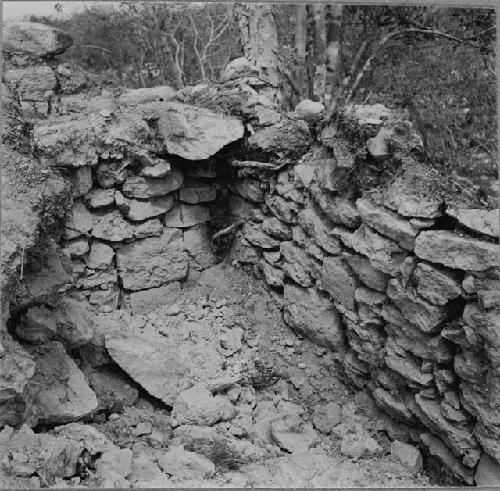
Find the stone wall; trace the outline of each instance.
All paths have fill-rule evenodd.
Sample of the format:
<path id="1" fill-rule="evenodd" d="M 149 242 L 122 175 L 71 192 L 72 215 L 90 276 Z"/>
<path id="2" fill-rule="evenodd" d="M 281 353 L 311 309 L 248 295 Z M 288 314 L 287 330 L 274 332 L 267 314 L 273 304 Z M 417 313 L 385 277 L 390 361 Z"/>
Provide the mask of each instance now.
<path id="1" fill-rule="evenodd" d="M 20 100 L 28 118 L 32 102 L 41 118 L 35 125 L 33 143 L 40 168 L 57 174 L 64 192 L 64 177 L 71 182 L 72 208 L 55 237 L 61 240 L 47 248 L 48 262 L 23 277 L 24 293 L 13 302 L 16 318 L 14 331 L 24 348 L 4 333 L 7 356 L 0 351 L 2 382 L 0 424 L 53 424 L 79 419 L 95 411 L 98 401 L 68 352 L 87 349 L 98 357 L 103 346 L 87 310 L 89 305 L 96 310 L 128 309 L 140 315 L 168 301 L 170 295 L 216 260 L 209 243 L 209 225 L 215 219 L 239 220 L 242 225 L 230 255 L 232 262 L 250 266 L 269 286 L 283 304 L 285 322 L 295 331 L 334 351 L 349 383 L 367 391 L 378 408 L 392 417 L 389 435 L 418 443 L 458 478 L 471 484 L 475 471 L 500 465 L 499 373 L 500 276 L 498 246 L 498 210 L 473 209 L 443 196 L 440 176 L 420 162 L 421 140 L 404 116 L 380 106 L 351 106 L 337 123 L 321 128 L 322 108 L 306 100 L 291 114 L 280 114 L 260 81 L 245 73 L 218 87 L 191 87 L 177 93 L 166 87 L 89 97 L 83 95 L 59 97 L 59 82 L 45 86 L 35 77 L 42 72 L 52 81 L 52 57 L 70 44 L 62 34 L 48 28 L 48 35 L 33 33 L 29 45 L 15 43 L 18 30 L 9 33 L 7 82 Z M 15 248 L 17 263 L 25 261 L 25 246 Z M 227 189 L 216 170 L 231 178 Z M 47 398 L 56 386 L 59 399 Z M 219 108 L 238 117 L 212 111 Z"/>
<path id="2" fill-rule="evenodd" d="M 354 106 L 337 126 L 323 130 L 323 145 L 314 146 L 295 164 L 277 173 L 261 174 L 260 178 L 241 179 L 233 186 L 235 209 L 247 219 L 233 251 L 233 260 L 252 266 L 282 301 L 285 320 L 294 331 L 336 351 L 348 381 L 358 389 L 368 390 L 377 407 L 401 424 L 390 425 L 391 436 L 415 441 L 459 479 L 471 484 L 477 464 L 493 465 L 490 456 L 500 462 L 500 398 L 498 392 L 499 367 L 500 285 L 498 234 L 498 210 L 472 209 L 446 202 L 439 192 L 439 176 L 418 162 L 419 138 L 398 115 L 394 117 L 384 107 Z M 360 161 L 379 170 L 391 160 L 401 165 L 394 177 L 376 188 L 354 191 L 356 167 Z M 352 134 L 365 136 L 366 147 L 347 139 L 342 124 Z M 411 130 L 405 134 L 396 129 L 402 125 Z"/>
<path id="3" fill-rule="evenodd" d="M 63 250 L 72 258 L 74 277 L 74 289 L 79 292 L 79 297 L 87 297 L 90 303 L 108 311 L 128 305 L 135 313 L 142 313 L 162 304 L 168 291 L 179 286 L 179 282 L 214 264 L 216 257 L 211 251 L 207 222 L 218 212 L 214 205 L 218 190 L 214 177 L 196 178 L 187 170 L 171 169 L 168 161 L 159 159 L 153 166 L 144 166 L 132 159 L 107 158 L 100 158 L 95 168 L 81 167 L 74 174 L 73 207 L 64 229 Z M 135 172 L 126 169 L 136 165 Z"/>

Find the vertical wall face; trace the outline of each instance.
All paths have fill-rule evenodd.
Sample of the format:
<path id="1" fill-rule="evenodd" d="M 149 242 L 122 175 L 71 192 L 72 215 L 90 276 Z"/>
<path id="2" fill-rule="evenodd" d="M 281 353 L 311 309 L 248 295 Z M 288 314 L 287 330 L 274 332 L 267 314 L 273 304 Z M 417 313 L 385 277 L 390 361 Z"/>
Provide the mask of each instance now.
<path id="1" fill-rule="evenodd" d="M 167 160 L 158 159 L 153 166 L 145 166 L 133 158 L 114 159 L 110 156 L 109 160 L 100 158 L 96 168 L 82 167 L 75 174 L 75 192 L 73 208 L 64 230 L 64 249 L 72 259 L 74 275 L 74 291 L 81 297 L 87 297 L 90 303 L 106 310 L 113 310 L 120 306 L 129 308 L 135 313 L 145 313 L 163 304 L 170 291 L 180 288 L 180 282 L 214 264 L 217 258 L 212 251 L 208 223 L 221 212 L 222 205 L 216 182 L 215 166 L 190 165 L 173 169 Z"/>
<path id="2" fill-rule="evenodd" d="M 499 348 L 497 331 L 500 324 L 499 297 L 500 283 L 498 233 L 498 210 L 483 210 L 445 203 L 440 190 L 440 176 L 417 162 L 419 139 L 415 133 L 394 130 L 402 125 L 408 129 L 408 123 L 395 123 L 386 108 L 357 106 L 344 116 L 345 130 L 327 128 L 323 133 L 323 146 L 312 149 L 293 166 L 274 174 L 264 173 L 251 179 L 240 179 L 233 187 L 233 204 L 247 219 L 233 253 L 235 260 L 251 265 L 270 287 L 283 294 L 285 320 L 296 331 L 338 352 L 348 379 L 355 387 L 368 389 L 377 405 L 400 423 L 398 437 L 412 437 L 428 448 L 428 452 L 464 482 L 472 483 L 474 471 L 479 461 L 491 464 L 488 455 L 500 460 L 500 430 L 497 353 Z M 364 167 L 373 166 L 378 176 L 395 161 L 405 162 L 392 178 L 363 191 L 356 180 L 361 156 Z M 359 145 L 359 134 L 367 144 L 366 149 Z M 383 110 L 385 123 L 379 117 Z"/>

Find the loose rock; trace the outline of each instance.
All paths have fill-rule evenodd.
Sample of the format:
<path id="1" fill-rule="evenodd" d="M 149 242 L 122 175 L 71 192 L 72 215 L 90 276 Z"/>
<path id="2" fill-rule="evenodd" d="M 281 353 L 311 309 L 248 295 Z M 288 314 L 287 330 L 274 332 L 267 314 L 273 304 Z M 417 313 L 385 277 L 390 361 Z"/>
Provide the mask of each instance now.
<path id="1" fill-rule="evenodd" d="M 416 473 L 421 471 L 423 466 L 423 459 L 421 454 L 419 450 L 413 446 L 403 442 L 396 440 L 391 444 L 391 453 L 392 457 L 399 461 L 408 468 L 411 472 Z"/>

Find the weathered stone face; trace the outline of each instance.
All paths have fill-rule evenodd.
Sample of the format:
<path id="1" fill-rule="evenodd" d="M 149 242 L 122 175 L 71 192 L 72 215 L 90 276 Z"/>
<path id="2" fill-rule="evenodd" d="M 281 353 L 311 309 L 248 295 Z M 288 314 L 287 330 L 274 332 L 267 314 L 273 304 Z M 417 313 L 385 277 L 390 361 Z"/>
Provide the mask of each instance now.
<path id="1" fill-rule="evenodd" d="M 180 293 L 180 283 L 176 281 L 163 286 L 130 293 L 130 307 L 134 315 L 146 315 L 156 309 L 166 304 L 173 302 Z"/>
<path id="2" fill-rule="evenodd" d="M 1 340 L 5 350 L 4 354 L 0 359 L 0 382 L 1 386 L 0 393 L 2 397 L 0 405 L 0 427 L 7 425 L 16 426 L 22 422 L 26 407 L 29 402 L 29 397 L 27 391 L 28 385 L 35 373 L 36 366 L 33 357 L 20 345 L 12 339 Z"/>
<path id="3" fill-rule="evenodd" d="M 40 152 L 42 161 L 50 164 L 65 167 L 75 168 L 87 166 L 95 166 L 98 162 L 98 135 L 103 132 L 103 121 L 96 115 L 90 115 L 87 119 L 81 120 L 74 120 L 69 117 L 64 115 L 59 117 L 53 121 L 51 120 L 45 125 L 38 124 L 34 129 L 34 138 L 37 148 Z"/>
<path id="4" fill-rule="evenodd" d="M 170 195 L 146 201 L 140 201 L 132 199 L 128 203 L 128 209 L 126 216 L 129 220 L 136 221 L 143 221 L 147 219 L 159 216 L 164 214 L 174 206 L 174 198 Z"/>
<path id="5" fill-rule="evenodd" d="M 242 138 L 244 131 L 243 124 L 239 120 L 214 113 L 209 110 L 175 102 L 165 102 L 154 107 L 159 117 L 158 122 L 158 127 L 168 153 L 190 160 L 205 160 L 211 157 L 227 145 Z"/>
<path id="6" fill-rule="evenodd" d="M 262 224 L 262 228 L 264 232 L 278 239 L 285 240 L 292 240 L 292 232 L 290 227 L 279 220 L 275 217 L 268 217 L 263 220 Z"/>
<path id="7" fill-rule="evenodd" d="M 132 226 L 122 218 L 122 215 L 117 211 L 111 212 L 113 213 L 106 214 L 98 220 L 92 230 L 92 236 L 96 238 L 112 242 L 120 242 L 134 237 L 134 230 Z"/>
<path id="8" fill-rule="evenodd" d="M 500 260 L 500 249 L 498 245 L 488 242 L 468 237 L 461 236 L 453 232 L 436 230 L 437 231 L 422 231 L 416 239 L 415 252 L 418 257 L 436 263 L 455 269 L 479 272 L 499 266 Z"/>
<path id="9" fill-rule="evenodd" d="M 318 190 L 314 191 L 313 198 L 324 213 L 330 219 L 332 223 L 352 228 L 355 228 L 359 226 L 361 222 L 361 218 L 357 209 L 353 201 L 339 196 L 330 195 L 326 192 Z"/>
<path id="10" fill-rule="evenodd" d="M 260 182 L 258 180 L 246 179 L 238 180 L 238 181 L 231 185 L 232 191 L 244 198 L 256 203 L 264 202 L 264 189 L 260 186 Z"/>
<path id="11" fill-rule="evenodd" d="M 441 181 L 440 177 L 437 172 L 415 162 L 413 166 L 406 166 L 403 174 L 397 177 L 385 192 L 383 203 L 386 207 L 398 212 L 401 216 L 432 219 L 441 215 L 440 208 L 443 202 L 438 186 Z"/>
<path id="12" fill-rule="evenodd" d="M 94 218 L 82 202 L 75 202 L 69 214 L 65 224 L 64 237 L 68 240 L 76 238 L 82 235 L 87 235 L 92 229 L 94 222 Z"/>
<path id="13" fill-rule="evenodd" d="M 15 23 L 7 23 L 3 30 L 2 49 L 7 52 L 13 54 L 26 54 L 39 57 L 61 53 L 71 46 L 73 42 L 72 38 L 65 32 L 55 28 L 40 23 L 28 22 L 19 22 Z"/>
<path id="14" fill-rule="evenodd" d="M 55 89 L 57 82 L 54 72 L 48 65 L 41 65 L 24 68 L 8 70 L 5 76 L 5 81 L 15 87 L 21 100 L 42 102 L 47 100 L 47 92 L 51 92 Z"/>
<path id="15" fill-rule="evenodd" d="M 331 228 L 323 217 L 312 207 L 307 207 L 298 214 L 298 224 L 316 241 L 317 245 L 323 248 L 327 252 L 335 255 L 340 253 L 341 251 L 340 243 L 338 238 L 330 235 Z"/>
<path id="16" fill-rule="evenodd" d="M 209 202 L 215 200 L 217 195 L 217 188 L 214 186 L 191 186 L 189 187 L 181 188 L 179 192 L 179 199 L 186 203 L 192 204 L 196 204 L 204 202 Z"/>
<path id="17" fill-rule="evenodd" d="M 409 222 L 396 214 L 382 207 L 376 206 L 367 199 L 358 199 L 356 203 L 359 212 L 363 221 L 368 225 L 382 234 L 396 241 L 402 247 L 409 250 L 413 249 L 418 230 L 412 226 Z"/>
<path id="18" fill-rule="evenodd" d="M 466 208 L 461 208 L 447 207 L 446 214 L 456 219 L 460 224 L 473 231 L 476 232 L 493 237 L 499 237 L 499 210 L 490 210 Z"/>
<path id="19" fill-rule="evenodd" d="M 100 186 L 105 189 L 110 188 L 114 186 L 122 184 L 126 180 L 127 176 L 127 162 L 119 161 L 101 161 L 97 167 L 96 176 L 97 176 L 97 180 Z"/>
<path id="20" fill-rule="evenodd" d="M 307 124 L 303 121 L 285 120 L 271 126 L 259 130 L 247 140 L 250 148 L 254 148 L 267 153 L 276 154 L 284 154 L 291 157 L 297 157 L 302 155 L 307 152 L 311 143 L 311 136 Z"/>
<path id="21" fill-rule="evenodd" d="M 134 235 L 136 239 L 141 239 L 149 237 L 156 237 L 162 234 L 163 227 L 159 219 L 152 219 L 139 224 L 134 227 Z"/>
<path id="22" fill-rule="evenodd" d="M 345 260 L 340 257 L 330 257 L 323 260 L 323 265 L 321 279 L 322 286 L 331 296 L 334 301 L 339 303 L 348 309 L 353 310 L 355 307 L 354 295 L 357 284 L 355 276 Z"/>
<path id="23" fill-rule="evenodd" d="M 265 233 L 259 225 L 249 222 L 244 225 L 243 230 L 244 235 L 246 239 L 252 244 L 267 250 L 270 249 L 275 249 L 279 248 L 280 242 L 276 239 L 272 237 Z"/>
<path id="24" fill-rule="evenodd" d="M 190 258 L 190 268 L 202 271 L 214 265 L 217 261 L 217 257 L 212 247 L 210 234 L 206 224 L 201 224 L 185 230 L 183 235 L 184 239 L 184 246 Z"/>
<path id="25" fill-rule="evenodd" d="M 126 245 L 117 250 L 116 255 L 118 269 L 125 289 L 136 291 L 160 286 L 175 281 L 184 279 L 188 270 L 188 256 L 184 249 L 182 235 L 179 230 L 171 229 L 164 231 L 161 236 L 149 238 Z"/>
<path id="26" fill-rule="evenodd" d="M 389 341 L 387 348 L 387 352 L 385 356 L 385 361 L 386 365 L 409 381 L 423 387 L 430 386 L 432 383 L 434 378 L 432 374 L 426 373 L 422 373 L 421 369 L 417 362 L 412 358 L 407 356 L 403 350 Z"/>
<path id="27" fill-rule="evenodd" d="M 400 310 L 407 321 L 419 327 L 423 332 L 428 333 L 436 332 L 445 321 L 450 317 L 451 313 L 448 308 L 430 304 L 417 295 L 412 289 L 403 287 L 399 279 L 393 279 L 389 281 L 387 293 L 394 303 Z"/>
<path id="28" fill-rule="evenodd" d="M 344 252 L 343 255 L 346 258 L 349 265 L 354 271 L 361 281 L 369 287 L 378 291 L 385 292 L 387 287 L 388 275 L 373 267 L 368 258 L 361 256 Z"/>
<path id="29" fill-rule="evenodd" d="M 325 109 L 324 105 L 318 102 L 313 101 L 309 99 L 303 99 L 295 108 L 295 113 L 297 118 L 303 120 L 307 122 L 312 122 L 319 121 L 323 116 Z"/>
<path id="30" fill-rule="evenodd" d="M 218 422 L 232 419 L 235 415 L 236 411 L 235 407 L 226 399 L 220 396 L 213 396 L 209 390 L 202 384 L 197 384 L 187 390 L 180 393 L 173 406 L 172 416 L 176 426 L 187 424 L 193 424 L 201 426 L 211 426 Z"/>
<path id="31" fill-rule="evenodd" d="M 376 388 L 373 392 L 373 396 L 375 401 L 379 407 L 392 416 L 402 422 L 408 424 L 415 424 L 416 420 L 415 416 L 411 412 L 408 408 L 405 403 L 398 400 L 389 392 L 381 388 Z"/>
<path id="32" fill-rule="evenodd" d="M 147 165 L 142 168 L 140 172 L 140 175 L 145 177 L 156 178 L 164 177 L 169 174 L 172 170 L 170 163 L 162 160 L 158 160 L 152 165 Z"/>
<path id="33" fill-rule="evenodd" d="M 74 240 L 67 243 L 63 249 L 64 252 L 69 255 L 72 259 L 74 258 L 81 257 L 86 254 L 89 250 L 89 244 L 87 238 L 78 238 Z"/>
<path id="34" fill-rule="evenodd" d="M 83 196 L 89 192 L 92 187 L 92 171 L 90 167 L 87 166 L 78 168 L 71 179 L 72 188 L 71 186 L 72 194 L 72 198 L 79 198 Z"/>
<path id="35" fill-rule="evenodd" d="M 97 188 L 92 190 L 84 196 L 84 200 L 88 207 L 92 208 L 92 209 L 109 207 L 114 204 L 114 191 L 110 190 L 98 189 Z"/>
<path id="36" fill-rule="evenodd" d="M 400 311 L 391 304 L 387 303 L 383 306 L 382 315 L 386 323 L 384 328 L 394 343 L 406 351 L 424 359 L 433 359 L 440 363 L 444 363 L 449 362 L 454 357 L 449 342 L 439 335 L 427 335 L 413 325 L 405 319 Z"/>
<path id="37" fill-rule="evenodd" d="M 337 351 L 342 351 L 344 344 L 344 339 L 340 317 L 335 308 L 329 300 L 321 295 L 315 288 L 310 288 L 306 289 L 290 284 L 285 284 L 284 297 L 285 305 L 284 316 L 285 320 L 292 328 L 297 330 L 303 334 L 321 344 L 329 347 Z"/>
<path id="38" fill-rule="evenodd" d="M 186 228 L 205 223 L 211 220 L 210 209 L 202 205 L 190 205 L 181 203 L 166 214 L 164 221 L 165 227 L 182 228 Z"/>
<path id="39" fill-rule="evenodd" d="M 267 284 L 272 287 L 276 287 L 278 288 L 283 287 L 284 283 L 284 273 L 282 269 L 274 267 L 266 261 L 262 260 L 260 263 L 260 265 L 264 274 Z"/>
<path id="40" fill-rule="evenodd" d="M 292 241 L 288 241 L 284 242 L 281 242 L 280 249 L 284 261 L 283 268 L 284 274 L 295 282 L 300 285 L 307 288 L 313 285 L 314 283 L 311 273 L 313 261 L 304 249 L 295 245 Z"/>
<path id="41" fill-rule="evenodd" d="M 478 443 L 473 435 L 471 427 L 455 425 L 443 416 L 440 405 L 435 401 L 423 398 L 420 394 L 415 395 L 415 404 L 412 409 L 420 420 L 429 427 L 438 433 L 443 439 L 457 454 L 463 456 L 464 464 L 470 467 L 474 467 L 479 460 L 480 454 Z"/>
<path id="42" fill-rule="evenodd" d="M 289 224 L 293 224 L 297 222 L 297 214 L 299 210 L 299 206 L 294 202 L 288 201 L 283 198 L 279 196 L 273 196 L 266 199 L 266 203 L 270 210 L 272 214 L 284 222 Z"/>
<path id="43" fill-rule="evenodd" d="M 380 235 L 364 224 L 355 232 L 351 234 L 343 233 L 340 237 L 345 245 L 364 255 L 369 259 L 372 266 L 387 274 L 394 276 L 398 275 L 400 267 L 408 253 L 401 248 L 394 242 Z"/>
<path id="44" fill-rule="evenodd" d="M 62 424 L 76 420 L 88 415 L 97 408 L 98 403 L 95 394 L 88 385 L 84 376 L 66 352 L 61 343 L 54 341 L 30 349 L 36 364 L 37 370 L 32 382 L 33 390 L 33 403 L 29 412 L 28 421 L 32 424 L 40 423 L 47 424 Z"/>
<path id="45" fill-rule="evenodd" d="M 460 281 L 460 276 L 454 272 L 441 270 L 427 263 L 418 263 L 412 274 L 417 282 L 417 292 L 423 297 L 430 302 L 437 305 L 444 305 L 450 300 L 456 298 L 461 295 L 462 291 Z"/>
<path id="46" fill-rule="evenodd" d="M 115 362 L 152 395 L 160 399 L 167 404 L 172 406 L 180 393 L 192 385 L 192 380 L 188 361 L 178 354 L 174 347 L 168 347 L 168 342 L 159 334 L 148 336 L 144 334 L 120 330 L 107 334 L 105 341 L 107 350 Z M 146 358 L 149 363 L 143 363 Z"/>
<path id="47" fill-rule="evenodd" d="M 500 484 L 500 464 L 495 460 L 490 457 L 487 453 L 483 453 L 479 462 L 476 472 L 475 477 L 476 486 L 493 487 L 498 487 Z"/>
<path id="48" fill-rule="evenodd" d="M 183 183 L 183 175 L 179 172 L 175 171 L 162 178 L 155 179 L 138 176 L 131 177 L 126 180 L 123 186 L 123 193 L 126 197 L 144 199 L 166 195 L 180 188 Z"/>
<path id="49" fill-rule="evenodd" d="M 87 266 L 92 269 L 107 269 L 112 263 L 114 256 L 114 252 L 113 248 L 106 244 L 98 241 L 93 241 L 91 246 L 90 253 L 86 260 Z"/>

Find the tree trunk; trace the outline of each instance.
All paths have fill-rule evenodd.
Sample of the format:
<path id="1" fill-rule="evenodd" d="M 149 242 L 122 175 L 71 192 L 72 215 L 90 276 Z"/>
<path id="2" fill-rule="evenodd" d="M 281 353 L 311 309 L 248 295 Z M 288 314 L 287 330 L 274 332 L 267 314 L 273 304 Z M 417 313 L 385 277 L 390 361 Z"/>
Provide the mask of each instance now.
<path id="1" fill-rule="evenodd" d="M 278 40 L 277 29 L 272 4 L 241 4 L 235 4 L 235 10 L 241 34 L 241 39 L 245 57 L 258 69 L 262 77 L 266 79 L 273 87 L 278 87 L 280 81 L 278 51 Z"/>
<path id="2" fill-rule="evenodd" d="M 325 4 L 313 4 L 314 26 L 314 63 L 315 67 L 314 82 L 314 94 L 316 99 L 323 103 L 325 102 L 326 84 L 326 49 L 327 35 L 325 13 Z"/>
<path id="3" fill-rule="evenodd" d="M 306 4 L 295 4 L 295 51 L 297 64 L 294 76 L 296 85 L 300 92 L 301 97 L 304 96 L 306 84 L 306 72 L 305 68 L 306 50 Z"/>
<path id="4" fill-rule="evenodd" d="M 336 100 L 342 79 L 341 55 L 342 43 L 342 23 L 343 5 L 328 5 L 326 9 L 327 38 L 326 47 L 325 60 L 327 75 L 326 85 L 327 91 L 330 95 L 331 100 Z"/>
<path id="5" fill-rule="evenodd" d="M 307 97 L 312 100 L 315 100 L 314 87 L 315 71 L 315 37 L 316 29 L 313 6 L 311 5 L 306 5 L 307 19 L 307 27 L 306 58 L 307 86 Z"/>

